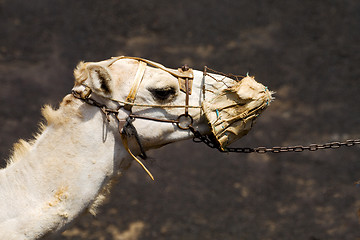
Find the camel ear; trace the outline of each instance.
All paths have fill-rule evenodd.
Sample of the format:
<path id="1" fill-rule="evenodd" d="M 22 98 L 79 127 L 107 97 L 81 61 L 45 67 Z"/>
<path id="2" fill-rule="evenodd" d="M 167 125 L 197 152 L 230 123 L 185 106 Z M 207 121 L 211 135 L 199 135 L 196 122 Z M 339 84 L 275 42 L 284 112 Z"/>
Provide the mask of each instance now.
<path id="1" fill-rule="evenodd" d="M 89 79 L 90 86 L 96 91 L 100 93 L 102 93 L 106 96 L 110 96 L 112 92 L 111 83 L 111 77 L 106 67 L 105 67 L 93 64 L 95 65 L 88 65 L 87 68 Z"/>

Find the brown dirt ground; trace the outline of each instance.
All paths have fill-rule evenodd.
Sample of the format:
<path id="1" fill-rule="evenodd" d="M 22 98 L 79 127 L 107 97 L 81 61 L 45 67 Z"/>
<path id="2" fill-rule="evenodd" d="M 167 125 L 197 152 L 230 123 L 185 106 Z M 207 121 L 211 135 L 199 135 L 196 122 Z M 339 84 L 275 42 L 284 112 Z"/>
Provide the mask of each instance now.
<path id="1" fill-rule="evenodd" d="M 257 0 L 250 1 L 208 0 L 191 1 L 139 0 L 81 0 L 45 1 L 0 0 L 0 133 L 1 159 L 7 159 L 12 144 L 19 138 L 30 138 L 37 129 L 37 122 L 41 121 L 40 109 L 46 102 L 55 105 L 70 91 L 73 83 L 72 70 L 79 60 L 95 61 L 122 54 L 147 58 L 160 62 L 170 67 L 178 67 L 185 63 L 199 70 L 205 65 L 225 72 L 244 74 L 248 72 L 277 93 L 277 99 L 262 116 L 250 134 L 234 145 L 241 146 L 304 144 L 360 137 L 359 83 L 360 77 L 360 4 L 359 0 L 289 1 Z M 101 209 L 97 217 L 85 216 L 56 240 L 84 240 L 203 239 L 327 239 L 360 239 L 359 213 L 360 205 L 360 188 L 353 183 L 360 179 L 360 147 L 313 152 L 259 155 L 221 154 L 203 145 L 188 141 L 168 146 L 150 153 L 153 160 L 147 164 L 158 180 L 151 182 L 139 167 L 133 166 L 112 191 L 111 198 Z"/>

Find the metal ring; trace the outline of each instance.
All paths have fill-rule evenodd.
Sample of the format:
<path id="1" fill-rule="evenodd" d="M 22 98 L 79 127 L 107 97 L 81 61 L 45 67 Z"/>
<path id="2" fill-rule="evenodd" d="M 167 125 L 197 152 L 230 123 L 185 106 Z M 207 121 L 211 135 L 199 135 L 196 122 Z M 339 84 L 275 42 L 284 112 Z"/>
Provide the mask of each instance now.
<path id="1" fill-rule="evenodd" d="M 181 114 L 177 119 L 177 125 L 179 128 L 183 130 L 187 130 L 191 127 L 193 123 L 193 119 L 190 115 L 186 114 Z"/>

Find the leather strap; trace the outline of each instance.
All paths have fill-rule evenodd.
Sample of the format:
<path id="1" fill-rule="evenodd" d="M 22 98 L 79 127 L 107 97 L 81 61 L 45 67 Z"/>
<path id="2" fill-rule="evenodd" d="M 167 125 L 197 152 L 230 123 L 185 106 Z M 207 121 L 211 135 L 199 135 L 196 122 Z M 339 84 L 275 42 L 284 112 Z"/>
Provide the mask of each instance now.
<path id="1" fill-rule="evenodd" d="M 187 78 L 185 78 L 185 91 L 186 95 L 185 102 L 185 116 L 188 116 L 188 112 L 189 100 L 189 96 L 191 93 L 190 94 L 189 79 Z"/>
<path id="2" fill-rule="evenodd" d="M 150 177 L 153 181 L 154 179 L 154 178 L 150 171 L 146 168 L 144 164 L 132 153 L 128 145 L 127 136 L 124 134 L 120 132 L 122 142 L 124 147 L 129 154 L 137 161 Z"/>
<path id="3" fill-rule="evenodd" d="M 134 80 L 132 87 L 126 99 L 126 102 L 133 103 L 134 103 L 139 87 L 143 78 L 145 70 L 147 64 L 145 62 L 141 61 L 140 60 L 139 64 Z M 132 105 L 126 105 L 124 106 L 126 110 L 131 110 Z"/>
<path id="4" fill-rule="evenodd" d="M 193 71 L 192 69 L 187 67 L 185 68 L 180 68 L 176 70 L 174 69 L 168 68 L 164 66 L 161 64 L 145 59 L 137 57 L 120 56 L 118 57 L 114 57 L 113 59 L 108 66 L 110 66 L 117 61 L 121 59 L 129 59 L 138 60 L 139 62 L 143 62 L 160 69 L 171 74 L 172 75 L 178 78 L 179 84 L 181 90 L 186 93 L 185 81 L 186 77 L 189 81 L 188 86 L 189 92 L 188 92 L 191 96 L 192 88 L 192 84 L 194 76 Z"/>
<path id="5" fill-rule="evenodd" d="M 118 114 L 116 114 L 116 118 L 117 118 L 119 124 L 118 126 L 118 130 L 120 134 L 123 145 L 126 150 L 141 166 L 150 177 L 153 181 L 154 179 L 154 178 L 150 171 L 145 166 L 131 151 L 128 144 L 128 137 L 133 134 L 134 134 L 138 144 L 140 148 L 141 153 L 146 159 L 146 155 L 141 143 L 139 139 L 138 140 L 138 135 L 136 130 L 134 126 L 133 126 L 131 122 L 131 118 L 127 118 L 125 122 L 120 119 L 119 120 Z M 129 129 L 128 129 L 130 126 L 130 132 Z"/>
<path id="6" fill-rule="evenodd" d="M 192 69 L 190 69 L 187 71 L 181 71 L 173 69 L 168 68 L 164 66 L 161 64 L 154 62 L 153 61 L 137 57 L 121 56 L 117 57 L 115 57 L 113 61 L 109 64 L 109 66 L 111 65 L 118 60 L 123 59 L 130 59 L 137 60 L 141 62 L 144 62 L 154 67 L 158 68 L 167 72 L 171 74 L 176 77 L 184 78 L 188 77 L 187 78 L 193 79 L 194 78 Z"/>

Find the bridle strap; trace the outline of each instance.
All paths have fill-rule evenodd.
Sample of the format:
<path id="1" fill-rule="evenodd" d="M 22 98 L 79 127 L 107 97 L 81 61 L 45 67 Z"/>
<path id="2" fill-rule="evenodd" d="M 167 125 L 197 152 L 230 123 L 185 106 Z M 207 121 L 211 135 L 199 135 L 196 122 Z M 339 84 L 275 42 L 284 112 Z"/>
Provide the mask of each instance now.
<path id="1" fill-rule="evenodd" d="M 123 145 L 126 150 L 141 166 L 150 177 L 153 181 L 154 179 L 154 178 L 152 174 L 151 173 L 141 161 L 132 153 L 128 145 L 128 141 L 126 136 L 124 134 L 120 134 Z"/>
<path id="2" fill-rule="evenodd" d="M 190 115 L 188 113 L 189 106 L 188 108 L 189 104 L 189 97 L 190 93 L 189 84 L 189 79 L 187 78 L 185 78 L 185 95 L 186 93 L 185 102 L 185 116 L 186 116 Z"/>
<path id="3" fill-rule="evenodd" d="M 114 60 L 107 66 L 110 66 L 117 61 L 121 59 L 130 59 L 137 60 L 141 62 L 144 62 L 152 66 L 160 69 L 171 74 L 172 75 L 179 78 L 186 78 L 193 79 L 194 77 L 192 69 L 188 69 L 187 71 L 181 71 L 180 69 L 176 70 L 172 69 L 166 67 L 161 64 L 154 62 L 153 61 L 137 57 L 121 56 L 117 57 L 114 57 Z"/>
<path id="4" fill-rule="evenodd" d="M 143 61 L 139 61 L 139 65 L 136 73 L 132 87 L 126 99 L 126 102 L 133 103 L 134 103 L 136 96 L 137 93 L 142 80 L 145 72 L 146 66 L 147 64 Z M 130 111 L 132 107 L 132 105 L 126 104 L 124 107 L 125 109 Z"/>
<path id="5" fill-rule="evenodd" d="M 180 90 L 185 91 L 185 102 L 184 106 L 185 113 L 179 116 L 177 120 L 173 121 L 169 121 L 158 119 L 151 119 L 151 120 L 176 123 L 180 128 L 186 130 L 190 128 L 193 121 L 192 117 L 189 114 L 189 108 L 194 106 L 189 106 L 189 95 L 191 95 L 192 89 L 192 82 L 194 77 L 192 69 L 185 65 L 180 68 L 176 70 L 168 68 L 158 63 L 146 59 L 135 57 L 131 57 L 121 56 L 113 59 L 108 66 L 110 66 L 120 59 L 131 59 L 139 61 L 139 65 L 135 76 L 133 84 L 128 95 L 124 104 L 124 109 L 125 109 L 131 112 L 132 106 L 136 106 L 135 101 L 136 95 L 144 75 L 147 64 L 151 65 L 164 71 L 169 73 L 178 78 Z M 189 122 L 186 126 L 181 125 L 180 120 L 185 118 Z M 154 107 L 154 104 L 149 106 Z M 132 115 L 136 118 L 138 116 Z"/>
<path id="6" fill-rule="evenodd" d="M 135 137 L 138 144 L 140 148 L 140 150 L 144 158 L 146 158 L 146 155 L 138 136 L 137 132 L 134 126 L 132 125 L 130 117 L 127 118 L 126 121 L 125 125 L 121 126 L 120 121 L 121 121 L 118 117 L 118 115 L 116 115 L 116 117 L 119 122 L 118 128 L 121 138 L 123 145 L 125 149 L 129 154 L 131 156 L 135 159 L 150 177 L 153 181 L 154 179 L 154 178 L 150 171 L 146 168 L 146 167 L 132 152 L 129 147 L 128 142 L 128 136 L 132 134 L 128 132 L 127 133 L 129 126 L 133 132 L 134 130 Z"/>
<path id="7" fill-rule="evenodd" d="M 191 95 L 192 91 L 192 84 L 194 76 L 193 71 L 193 70 L 186 65 L 182 67 L 177 69 L 177 70 L 169 68 L 166 67 L 161 64 L 145 59 L 137 57 L 121 56 L 117 57 L 114 57 L 112 61 L 110 62 L 108 66 L 110 66 L 116 62 L 117 61 L 123 59 L 127 59 L 138 60 L 140 63 L 143 62 L 147 64 L 156 68 L 158 68 L 178 78 L 179 85 L 181 90 L 186 93 L 187 92 L 185 84 L 186 84 L 186 79 L 188 79 L 188 94 Z"/>

